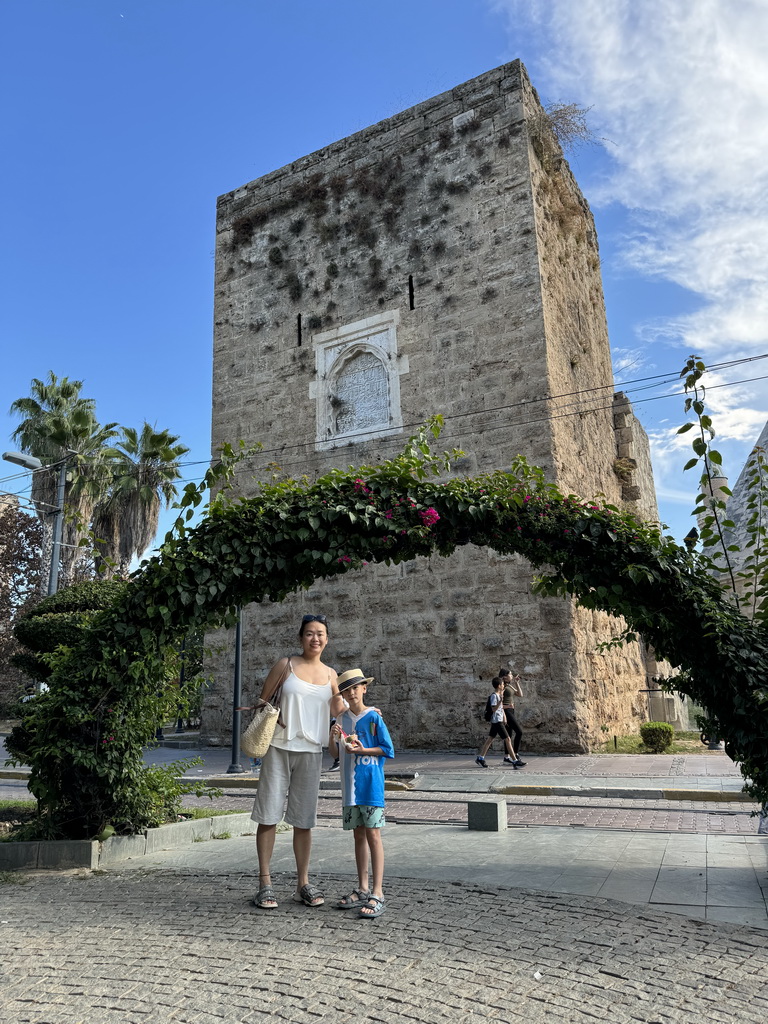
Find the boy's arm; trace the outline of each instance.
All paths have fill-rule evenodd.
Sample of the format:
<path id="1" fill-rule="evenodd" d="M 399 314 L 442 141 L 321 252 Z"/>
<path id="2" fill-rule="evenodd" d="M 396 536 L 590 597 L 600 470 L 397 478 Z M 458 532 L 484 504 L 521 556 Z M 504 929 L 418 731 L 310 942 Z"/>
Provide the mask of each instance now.
<path id="1" fill-rule="evenodd" d="M 382 756 L 386 758 L 394 758 L 395 755 L 392 740 L 385 722 L 381 714 L 377 711 L 376 733 L 376 737 L 379 741 L 378 746 L 374 748 L 376 752 L 376 756 Z"/>
<path id="2" fill-rule="evenodd" d="M 377 720 L 375 726 L 375 731 L 374 735 L 379 739 L 379 745 L 367 748 L 365 748 L 357 741 L 355 745 L 349 748 L 354 755 L 365 755 L 390 758 L 394 758 L 394 749 L 391 738 L 386 725 L 379 712 L 374 709 L 368 709 L 375 711 Z"/>

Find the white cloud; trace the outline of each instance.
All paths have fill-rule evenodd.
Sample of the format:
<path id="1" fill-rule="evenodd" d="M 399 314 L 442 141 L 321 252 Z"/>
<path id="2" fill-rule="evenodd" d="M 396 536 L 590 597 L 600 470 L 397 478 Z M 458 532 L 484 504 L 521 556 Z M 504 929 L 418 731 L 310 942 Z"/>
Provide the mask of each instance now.
<path id="1" fill-rule="evenodd" d="M 532 32 L 541 55 L 529 68 L 539 91 L 549 98 L 591 105 L 596 133 L 608 139 L 604 175 L 588 194 L 593 205 L 619 203 L 631 211 L 636 229 L 624 239 L 624 259 L 635 272 L 676 283 L 702 299 L 698 310 L 647 324 L 638 336 L 675 345 L 713 361 L 761 353 L 768 348 L 768 61 L 764 54 L 768 28 L 768 2 L 759 0 L 495 0 L 494 9 L 508 13 L 510 37 L 523 60 Z M 710 393 L 713 404 L 719 406 L 718 433 L 746 442 L 755 437 L 766 419 L 766 386 L 757 384 Z"/>

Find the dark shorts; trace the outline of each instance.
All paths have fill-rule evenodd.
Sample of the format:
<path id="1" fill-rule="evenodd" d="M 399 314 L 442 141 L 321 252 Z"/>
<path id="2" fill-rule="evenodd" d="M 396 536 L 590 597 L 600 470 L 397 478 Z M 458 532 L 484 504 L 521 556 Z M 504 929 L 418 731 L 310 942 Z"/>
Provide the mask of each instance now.
<path id="1" fill-rule="evenodd" d="M 509 735 L 505 725 L 502 723 L 492 723 L 490 729 L 489 735 L 491 738 L 500 737 L 507 739 Z"/>

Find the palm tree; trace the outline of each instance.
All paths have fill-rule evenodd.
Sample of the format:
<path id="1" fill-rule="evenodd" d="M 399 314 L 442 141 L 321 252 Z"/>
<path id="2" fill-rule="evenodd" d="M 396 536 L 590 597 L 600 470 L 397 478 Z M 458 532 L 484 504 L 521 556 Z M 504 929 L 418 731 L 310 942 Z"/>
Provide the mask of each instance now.
<path id="1" fill-rule="evenodd" d="M 62 460 L 69 459 L 64 501 L 65 515 L 62 540 L 62 577 L 69 580 L 76 562 L 85 554 L 78 544 L 87 529 L 96 503 L 110 481 L 110 470 L 107 459 L 107 444 L 117 434 L 115 422 L 101 426 L 95 416 L 95 400 L 80 397 L 83 381 L 60 378 L 50 371 L 47 380 L 32 379 L 30 396 L 16 400 L 10 407 L 11 414 L 23 417 L 12 436 L 21 450 L 40 459 L 45 468 L 33 475 L 32 495 L 39 517 L 47 527 L 57 507 L 57 481 Z M 50 549 L 51 529 L 46 529 L 46 557 Z"/>
<path id="2" fill-rule="evenodd" d="M 157 531 L 160 511 L 164 504 L 166 509 L 178 492 L 173 482 L 181 477 L 178 460 L 190 450 L 178 441 L 178 437 L 145 422 L 140 433 L 132 428 L 121 428 L 122 438 L 106 451 L 111 464 L 111 482 L 108 494 L 96 505 L 93 515 L 93 532 L 98 539 L 100 552 L 99 567 L 102 575 L 110 575 L 116 565 L 124 573 L 134 556 L 141 556 L 153 541 Z"/>

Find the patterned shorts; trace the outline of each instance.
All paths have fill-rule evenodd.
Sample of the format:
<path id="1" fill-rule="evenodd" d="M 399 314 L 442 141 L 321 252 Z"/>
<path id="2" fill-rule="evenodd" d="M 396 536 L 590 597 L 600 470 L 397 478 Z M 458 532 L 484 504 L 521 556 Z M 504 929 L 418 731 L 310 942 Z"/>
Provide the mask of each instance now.
<path id="1" fill-rule="evenodd" d="M 343 830 L 350 830 L 362 826 L 372 829 L 381 828 L 386 824 L 384 808 L 380 807 L 360 806 L 343 806 Z"/>

